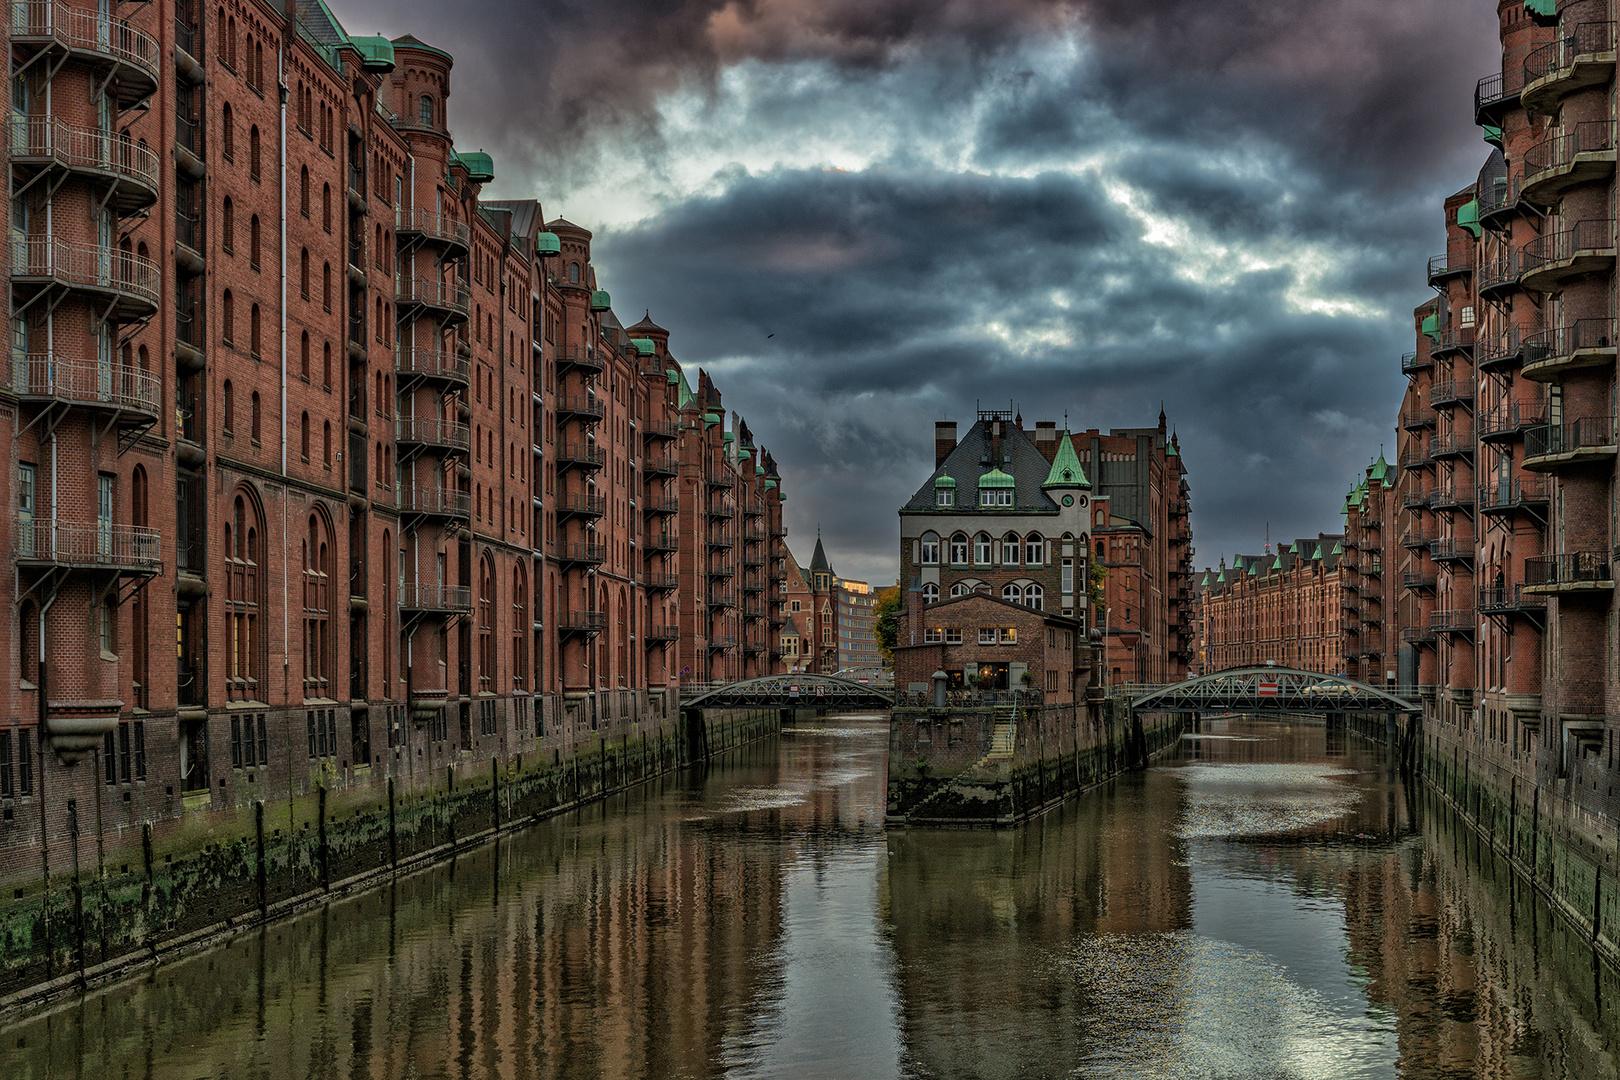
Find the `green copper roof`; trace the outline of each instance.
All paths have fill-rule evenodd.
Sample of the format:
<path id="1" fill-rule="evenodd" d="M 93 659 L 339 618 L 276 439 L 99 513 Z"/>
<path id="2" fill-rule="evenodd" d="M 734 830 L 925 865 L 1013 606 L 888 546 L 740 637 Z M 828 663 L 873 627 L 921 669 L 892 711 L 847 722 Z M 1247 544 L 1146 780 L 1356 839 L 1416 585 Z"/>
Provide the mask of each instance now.
<path id="1" fill-rule="evenodd" d="M 1251 564 L 1248 570 L 1248 575 L 1252 577 L 1258 576 L 1257 564 Z"/>
<path id="2" fill-rule="evenodd" d="M 763 485 L 765 490 L 775 490 L 777 486 L 776 480 L 767 479 Z"/>
<path id="3" fill-rule="evenodd" d="M 1226 578 L 1225 567 L 1223 566 L 1220 570 L 1216 579 L 1216 584 L 1222 584 L 1226 582 Z"/>
<path id="4" fill-rule="evenodd" d="M 1320 546 L 1318 546 L 1314 552 L 1312 558 L 1313 561 L 1320 561 L 1324 558 Z"/>
<path id="5" fill-rule="evenodd" d="M 488 153 L 480 152 L 459 153 L 460 159 L 468 171 L 470 180 L 479 183 L 487 183 L 494 180 L 494 172 L 492 158 Z"/>
<path id="6" fill-rule="evenodd" d="M 762 476 L 766 475 L 767 471 L 762 461 L 756 463 L 755 476 Z"/>
<path id="7" fill-rule="evenodd" d="M 556 256 L 560 254 L 560 240 L 556 233 L 550 232 L 540 232 L 536 238 L 536 255 L 542 257 Z"/>
<path id="8" fill-rule="evenodd" d="M 779 492 L 779 501 L 784 502 L 784 504 L 786 500 L 786 496 L 784 492 Z"/>
<path id="9" fill-rule="evenodd" d="M 611 308 L 611 296 L 606 290 L 596 290 L 591 293 L 590 304 L 590 310 L 594 312 L 605 312 Z"/>
<path id="10" fill-rule="evenodd" d="M 937 489 L 954 489 L 957 485 L 956 480 L 947 474 L 943 474 L 934 481 L 934 487 Z"/>
<path id="11" fill-rule="evenodd" d="M 1066 431 L 1060 442 L 1047 478 L 1042 484 L 1043 488 L 1062 486 L 1090 486 L 1074 449 L 1069 435 Z"/>
<path id="12" fill-rule="evenodd" d="M 1477 239 L 1481 236 L 1481 227 L 1479 223 L 1479 205 L 1477 197 L 1459 207 L 1457 211 L 1457 223 Z"/>
<path id="13" fill-rule="evenodd" d="M 1331 553 L 1335 555 L 1342 555 L 1343 553 L 1342 543 L 1336 541 Z"/>
<path id="14" fill-rule="evenodd" d="M 1483 125 L 1483 138 L 1487 143 L 1496 147 L 1502 150 L 1504 137 L 1502 128 L 1494 125 Z"/>
<path id="15" fill-rule="evenodd" d="M 1383 482 L 1387 479 L 1389 471 L 1389 465 L 1385 459 L 1381 449 L 1379 456 L 1373 464 L 1370 474 L 1371 481 Z"/>
<path id="16" fill-rule="evenodd" d="M 721 419 L 719 415 L 712 412 L 704 413 L 704 422 L 706 427 L 711 427 L 720 423 Z"/>
<path id="17" fill-rule="evenodd" d="M 665 373 L 667 382 L 672 385 L 678 384 L 681 380 L 680 372 L 673 368 L 669 368 Z"/>
<path id="18" fill-rule="evenodd" d="M 1432 313 L 1424 317 L 1421 326 L 1421 332 L 1429 336 L 1433 339 L 1437 339 L 1440 331 L 1439 313 Z"/>
<path id="19" fill-rule="evenodd" d="M 393 44 L 385 37 L 369 37 L 351 36 L 349 40 L 360 54 L 364 70 L 384 73 L 393 71 L 395 67 L 395 56 Z"/>
<path id="20" fill-rule="evenodd" d="M 1283 563 L 1281 557 L 1281 551 L 1279 550 L 1272 565 L 1272 569 L 1277 570 L 1283 570 Z"/>
<path id="21" fill-rule="evenodd" d="M 644 338 L 631 338 L 629 343 L 635 348 L 639 355 L 646 356 L 652 356 L 656 351 L 656 346 L 652 339 Z"/>
<path id="22" fill-rule="evenodd" d="M 997 468 L 993 468 L 988 472 L 982 475 L 979 479 L 978 485 L 980 489 L 989 488 L 999 489 L 1004 488 L 1014 488 L 1017 484 L 1013 477 Z"/>
<path id="23" fill-rule="evenodd" d="M 723 432 L 723 443 L 729 443 L 735 440 L 735 435 L 732 431 Z"/>
<path id="24" fill-rule="evenodd" d="M 747 462 L 752 456 L 752 448 L 748 447 L 739 447 L 737 455 L 737 462 Z"/>
<path id="25" fill-rule="evenodd" d="M 694 397 L 687 379 L 683 372 L 679 376 L 678 391 L 678 408 L 684 409 Z"/>
<path id="26" fill-rule="evenodd" d="M 1532 18 L 1538 19 L 1557 20 L 1557 0 L 1525 0 L 1524 9 Z"/>

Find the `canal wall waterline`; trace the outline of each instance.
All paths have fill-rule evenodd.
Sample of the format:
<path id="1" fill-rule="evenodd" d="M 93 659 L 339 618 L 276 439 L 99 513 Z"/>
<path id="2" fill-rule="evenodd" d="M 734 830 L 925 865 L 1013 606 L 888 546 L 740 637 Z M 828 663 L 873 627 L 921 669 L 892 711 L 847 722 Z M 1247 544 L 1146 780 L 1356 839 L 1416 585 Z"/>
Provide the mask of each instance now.
<path id="1" fill-rule="evenodd" d="M 1016 720 L 1009 723 L 1007 705 L 897 708 L 891 712 L 887 819 L 888 827 L 972 828 L 1013 826 L 1030 820 L 1079 793 L 1097 787 L 1129 771 L 1141 768 L 1176 743 L 1185 725 L 1179 713 L 1134 714 L 1123 700 L 1091 705 L 1081 703 L 1021 707 Z"/>
<path id="2" fill-rule="evenodd" d="M 1482 753 L 1447 728 L 1416 732 L 1418 750 L 1415 762 L 1421 784 L 1507 865 L 1521 882 L 1532 889 L 1591 946 L 1607 964 L 1620 969 L 1620 869 L 1616 857 L 1616 836 L 1620 821 L 1584 808 L 1557 787 L 1570 785 L 1570 777 L 1547 782 L 1521 773 L 1492 754 Z M 1354 719 L 1350 729 L 1369 740 L 1389 741 L 1382 720 Z"/>
<path id="3" fill-rule="evenodd" d="M 366 788 L 324 788 L 290 799 L 254 803 L 199 819 L 193 828 L 157 837 L 145 826 L 130 862 L 54 882 L 51 890 L 19 888 L 0 902 L 0 1019 L 45 1006 L 57 998 L 119 978 L 405 873 L 444 861 L 506 833 L 614 795 L 779 732 L 783 715 L 778 710 L 707 710 L 694 736 L 690 717 L 578 747 L 570 755 L 529 753 L 456 762 L 432 782 L 407 791 L 392 778 Z"/>

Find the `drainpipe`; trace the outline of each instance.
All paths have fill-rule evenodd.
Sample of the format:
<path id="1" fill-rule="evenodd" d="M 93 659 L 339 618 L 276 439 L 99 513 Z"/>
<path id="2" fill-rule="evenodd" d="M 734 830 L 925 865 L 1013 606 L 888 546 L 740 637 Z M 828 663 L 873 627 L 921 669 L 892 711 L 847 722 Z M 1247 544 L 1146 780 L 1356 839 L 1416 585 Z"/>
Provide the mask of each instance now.
<path id="1" fill-rule="evenodd" d="M 280 345 L 279 353 L 280 375 L 280 469 L 282 477 L 283 537 L 283 694 L 284 700 L 290 700 L 289 577 L 285 563 L 285 554 L 288 549 L 288 504 L 290 496 L 288 481 L 287 416 L 288 393 L 287 338 L 288 327 L 287 306 L 287 212 L 288 206 L 286 117 L 289 94 L 284 71 L 286 44 L 285 37 L 277 51 L 277 76 L 279 107 L 279 133 L 278 148 L 280 179 Z M 289 21 L 287 34 L 295 33 L 295 26 Z"/>

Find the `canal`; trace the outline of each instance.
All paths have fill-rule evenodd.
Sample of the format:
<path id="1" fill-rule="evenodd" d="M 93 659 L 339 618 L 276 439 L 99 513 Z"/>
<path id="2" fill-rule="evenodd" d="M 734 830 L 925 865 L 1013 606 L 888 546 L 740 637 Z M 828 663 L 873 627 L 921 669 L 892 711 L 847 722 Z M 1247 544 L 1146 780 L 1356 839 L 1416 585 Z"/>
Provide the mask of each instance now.
<path id="1" fill-rule="evenodd" d="M 1402 785 L 1378 747 L 1313 726 L 1238 721 L 1209 723 L 1155 764 L 1015 831 L 885 832 L 886 719 L 845 715 L 807 723 L 713 765 L 528 829 L 456 860 L 88 995 L 0 1031 L 0 1075 L 9 1080 L 54 1078 L 761 1077 L 1482 1077 L 1615 1078 L 1620 982 L 1436 802 Z"/>

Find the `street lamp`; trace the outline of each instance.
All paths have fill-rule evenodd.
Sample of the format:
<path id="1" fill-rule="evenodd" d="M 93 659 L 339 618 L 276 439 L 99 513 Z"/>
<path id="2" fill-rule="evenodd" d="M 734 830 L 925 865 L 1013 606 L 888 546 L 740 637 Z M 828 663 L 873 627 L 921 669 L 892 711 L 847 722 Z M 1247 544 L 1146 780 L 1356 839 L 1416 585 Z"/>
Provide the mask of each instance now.
<path id="1" fill-rule="evenodd" d="M 1108 657 L 1110 628 L 1111 624 L 1111 607 L 1105 607 L 1103 646 L 1104 669 L 1105 685 L 1111 689 L 1113 684 Z"/>

